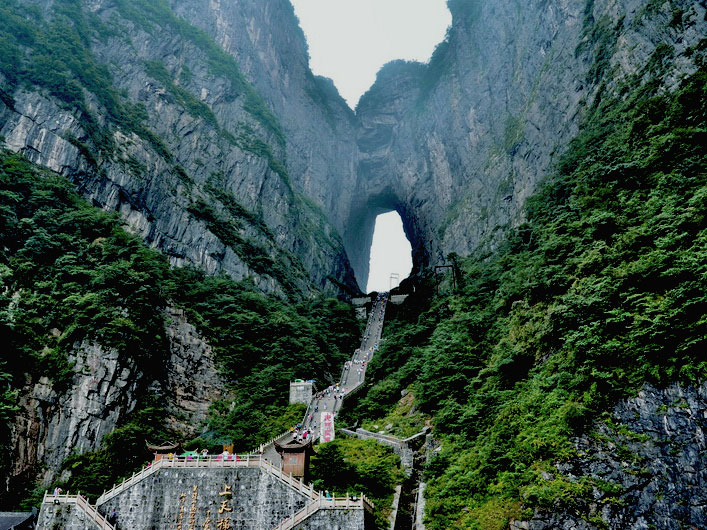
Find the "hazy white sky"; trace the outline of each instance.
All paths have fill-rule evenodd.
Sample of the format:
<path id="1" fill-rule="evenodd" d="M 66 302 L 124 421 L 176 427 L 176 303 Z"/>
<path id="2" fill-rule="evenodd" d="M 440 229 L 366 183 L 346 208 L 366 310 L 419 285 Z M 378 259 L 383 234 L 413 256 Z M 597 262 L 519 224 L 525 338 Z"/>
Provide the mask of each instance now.
<path id="1" fill-rule="evenodd" d="M 331 78 L 346 101 L 354 108 L 360 97 L 373 83 L 377 72 L 384 63 L 397 59 L 428 61 L 436 45 L 444 39 L 446 29 L 451 23 L 451 15 L 447 9 L 445 0 L 291 0 L 308 41 L 311 59 L 310 66 L 314 73 Z"/>
<path id="2" fill-rule="evenodd" d="M 398 273 L 401 280 L 407 277 L 412 269 L 411 246 L 405 236 L 401 219 L 398 213 L 393 211 L 377 216 L 371 250 L 370 269 L 367 292 L 378 291 L 387 291 L 397 286 L 397 281 L 390 285 L 390 276 L 393 272 Z"/>
<path id="3" fill-rule="evenodd" d="M 362 94 L 366 92 L 374 82 L 377 71 L 387 62 L 398 59 L 428 61 L 436 45 L 444 39 L 446 29 L 451 23 L 451 15 L 446 6 L 446 0 L 291 0 L 309 45 L 310 67 L 315 74 L 331 78 L 350 107 L 354 109 Z M 398 273 L 401 280 L 408 276 L 412 268 L 411 247 L 404 234 L 401 220 L 397 212 L 391 212 L 377 217 L 371 253 L 368 292 L 390 290 L 390 273 Z"/>

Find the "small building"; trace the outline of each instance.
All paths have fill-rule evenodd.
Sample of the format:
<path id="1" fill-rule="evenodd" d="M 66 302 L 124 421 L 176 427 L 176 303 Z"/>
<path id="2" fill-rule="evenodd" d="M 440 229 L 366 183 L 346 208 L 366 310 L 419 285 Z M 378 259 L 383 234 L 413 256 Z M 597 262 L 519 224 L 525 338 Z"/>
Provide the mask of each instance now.
<path id="1" fill-rule="evenodd" d="M 314 380 L 305 381 L 300 379 L 297 379 L 290 383 L 290 393 L 289 402 L 290 404 L 301 403 L 308 405 L 312 399 L 314 391 Z"/>
<path id="2" fill-rule="evenodd" d="M 292 439 L 291 441 L 283 445 L 274 442 L 275 448 L 282 458 L 282 470 L 285 475 L 291 474 L 295 478 L 300 478 L 307 481 L 310 459 L 311 455 L 315 453 L 312 447 L 312 439 L 304 443 L 300 443 Z"/>
<path id="3" fill-rule="evenodd" d="M 358 298 L 352 298 L 351 302 L 355 309 L 357 317 L 361 320 L 366 320 L 368 316 L 368 309 L 371 304 L 371 297 L 360 297 Z"/>

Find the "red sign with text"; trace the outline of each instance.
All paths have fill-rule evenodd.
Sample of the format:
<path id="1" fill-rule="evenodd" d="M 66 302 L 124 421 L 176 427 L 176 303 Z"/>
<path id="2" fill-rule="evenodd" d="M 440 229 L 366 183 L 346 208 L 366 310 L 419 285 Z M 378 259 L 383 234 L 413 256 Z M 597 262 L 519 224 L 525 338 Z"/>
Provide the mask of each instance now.
<path id="1" fill-rule="evenodd" d="M 335 437 L 334 424 L 334 414 L 331 412 L 321 412 L 320 433 L 320 443 L 324 443 L 328 442 L 333 441 Z"/>

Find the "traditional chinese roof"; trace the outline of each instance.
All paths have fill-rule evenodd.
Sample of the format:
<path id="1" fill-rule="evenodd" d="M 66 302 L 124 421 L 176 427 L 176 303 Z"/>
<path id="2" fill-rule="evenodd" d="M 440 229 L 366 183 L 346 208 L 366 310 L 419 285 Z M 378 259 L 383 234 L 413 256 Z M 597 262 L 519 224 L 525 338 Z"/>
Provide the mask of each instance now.
<path id="1" fill-rule="evenodd" d="M 312 447 L 313 440 L 311 439 L 305 442 L 300 443 L 293 439 L 288 442 L 284 444 L 279 444 L 278 442 L 274 442 L 275 450 L 280 454 L 285 453 L 283 452 L 290 453 L 307 452 L 313 455 L 314 451 Z"/>
<path id="2" fill-rule="evenodd" d="M 172 442 L 171 441 L 165 442 L 161 445 L 157 445 L 151 444 L 145 440 L 146 448 L 151 452 L 176 452 L 175 450 L 180 447 L 181 444 Z"/>
<path id="3" fill-rule="evenodd" d="M 8 530 L 16 528 L 29 529 L 34 527 L 31 524 L 32 514 L 31 512 L 0 512 L 0 530 Z"/>

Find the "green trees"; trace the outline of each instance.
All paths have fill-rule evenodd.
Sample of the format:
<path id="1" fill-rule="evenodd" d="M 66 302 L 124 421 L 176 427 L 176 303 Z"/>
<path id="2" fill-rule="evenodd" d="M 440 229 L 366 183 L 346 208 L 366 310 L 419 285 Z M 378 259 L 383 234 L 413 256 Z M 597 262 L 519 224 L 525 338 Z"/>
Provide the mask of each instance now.
<path id="1" fill-rule="evenodd" d="M 389 448 L 384 447 L 374 440 L 338 438 L 336 440 L 318 446 L 316 455 L 312 457 L 311 465 L 312 483 L 319 490 L 328 490 L 332 495 L 339 496 L 364 494 L 374 502 L 376 509 L 376 524 L 381 528 L 387 527 L 386 519 L 396 485 L 401 483 L 404 477 L 400 467 L 399 457 Z"/>
<path id="2" fill-rule="evenodd" d="M 544 187 L 527 202 L 527 222 L 510 234 L 500 249 L 489 256 L 472 256 L 460 261 L 464 279 L 460 292 L 422 307 L 417 315 L 402 315 L 392 326 L 371 371 L 381 381 L 373 386 L 350 417 L 371 419 L 382 416 L 411 382 L 423 411 L 432 414 L 443 448 L 428 467 L 427 510 L 430 528 L 503 528 L 510 518 L 523 516 L 522 507 L 581 506 L 576 500 L 589 496 L 594 487 L 606 492 L 606 503 L 616 499 L 616 484 L 600 484 L 589 476 L 573 479 L 558 474 L 553 464 L 575 455 L 571 437 L 590 426 L 619 399 L 632 395 L 647 381 L 661 386 L 676 380 L 689 384 L 707 377 L 707 364 L 703 354 L 707 342 L 707 223 L 705 205 L 707 185 L 707 158 L 703 147 L 707 138 L 707 73 L 702 67 L 673 93 L 659 93 L 654 83 L 626 86 L 622 98 L 604 98 L 589 112 L 583 128 Z M 542 478 L 550 470 L 553 480 Z"/>
<path id="3" fill-rule="evenodd" d="M 97 494 L 128 470 L 125 465 L 138 465 L 144 458 L 144 437 L 153 434 L 155 439 L 180 434 L 165 432 L 165 413 L 147 390 L 148 382 L 162 377 L 160 370 L 170 352 L 165 332 L 165 308 L 169 305 L 181 307 L 213 349 L 215 361 L 227 385 L 224 400 L 214 404 L 209 425 L 202 426 L 212 439 L 235 441 L 238 450 L 250 449 L 291 424 L 282 425 L 300 412 L 287 408 L 289 381 L 298 377 L 315 379 L 322 385 L 338 376 L 341 365 L 358 343 L 360 330 L 351 307 L 334 300 L 320 298 L 304 301 L 288 301 L 258 293 L 249 281 L 238 283 L 226 277 L 210 277 L 195 269 L 171 269 L 163 255 L 146 247 L 140 239 L 125 232 L 117 215 L 100 211 L 81 200 L 66 179 L 31 164 L 18 155 L 0 150 L 0 333 L 5 339 L 0 365 L 0 416 L 3 420 L 0 443 L 6 446 L 18 390 L 46 375 L 57 392 L 68 390 L 75 373 L 68 356 L 81 341 L 89 341 L 107 348 L 115 348 L 123 358 L 134 362 L 143 383 L 138 390 L 136 411 L 122 420 L 118 430 L 105 438 L 102 450 L 72 457 L 65 465 L 73 472 L 67 487 Z"/>
<path id="4" fill-rule="evenodd" d="M 356 346 L 359 336 L 359 328 L 350 307 L 334 300 L 319 299 L 293 304 L 259 294 L 246 284 L 238 284 L 226 278 L 208 277 L 197 271 L 186 269 L 173 272 L 179 279 L 175 284 L 179 288 L 173 295 L 178 304 L 185 309 L 191 321 L 196 323 L 213 348 L 225 376 L 234 382 L 231 395 L 213 406 L 212 428 L 235 443 L 238 450 L 249 450 L 275 433 L 269 427 L 272 419 L 282 413 L 288 398 L 289 382 L 295 378 L 314 379 L 322 386 L 337 378 L 342 365 Z"/>

